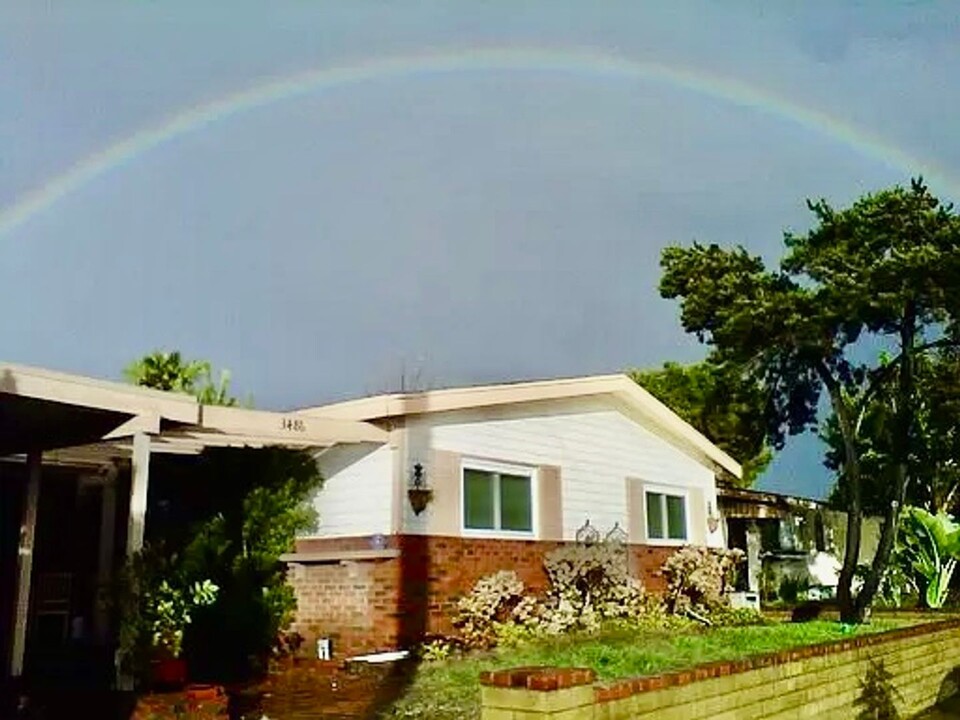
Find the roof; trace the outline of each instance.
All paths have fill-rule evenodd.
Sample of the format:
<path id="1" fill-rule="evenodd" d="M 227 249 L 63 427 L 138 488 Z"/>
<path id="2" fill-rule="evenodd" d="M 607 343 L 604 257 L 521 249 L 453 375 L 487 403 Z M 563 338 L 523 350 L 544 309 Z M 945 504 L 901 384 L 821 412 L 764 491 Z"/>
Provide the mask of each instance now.
<path id="1" fill-rule="evenodd" d="M 0 456 L 37 450 L 52 451 L 67 458 L 106 458 L 129 455 L 130 438 L 139 431 L 153 435 L 152 451 L 157 452 L 196 453 L 209 446 L 260 447 L 271 445 L 298 447 L 325 447 L 340 443 L 365 442 L 384 443 L 388 437 L 385 431 L 369 423 L 338 418 L 204 405 L 189 395 L 167 392 L 20 365 L 0 364 Z"/>
<path id="2" fill-rule="evenodd" d="M 669 441 L 702 460 L 719 467 L 739 478 L 742 473 L 740 464 L 625 374 L 604 375 L 465 387 L 410 393 L 385 394 L 299 410 L 304 415 L 370 422 L 396 417 L 577 398 L 602 397 L 618 400 L 645 419 Z"/>
<path id="3" fill-rule="evenodd" d="M 718 483 L 717 488 L 718 500 L 722 514 L 729 518 L 785 518 L 800 511 L 829 510 L 829 505 L 825 501 L 737 487 L 724 483 Z"/>
<path id="4" fill-rule="evenodd" d="M 817 506 L 828 507 L 828 503 L 824 500 L 794 495 L 738 487 L 722 482 L 717 484 L 717 493 L 719 498 L 727 498 L 764 504 L 781 504 L 802 505 L 812 507 Z"/>

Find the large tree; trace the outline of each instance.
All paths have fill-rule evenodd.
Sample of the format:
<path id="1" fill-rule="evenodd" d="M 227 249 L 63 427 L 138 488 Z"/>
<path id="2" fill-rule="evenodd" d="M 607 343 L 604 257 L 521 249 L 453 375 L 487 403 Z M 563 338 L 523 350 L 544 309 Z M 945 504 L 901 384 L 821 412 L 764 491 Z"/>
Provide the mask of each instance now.
<path id="1" fill-rule="evenodd" d="M 837 590 L 841 613 L 845 622 L 860 622 L 875 595 L 895 541 L 898 516 L 906 496 L 918 405 L 915 375 L 918 359 L 938 348 L 956 346 L 960 328 L 960 218 L 918 179 L 908 188 L 897 187 L 864 197 L 847 208 L 836 210 L 824 200 L 808 203 L 816 223 L 807 234 L 785 234 L 786 254 L 775 269 L 741 247 L 727 249 L 699 244 L 663 250 L 661 295 L 680 300 L 682 326 L 711 347 L 718 358 L 745 367 L 768 391 L 766 415 L 768 436 L 776 448 L 783 446 L 786 436 L 817 427 L 820 398 L 824 393 L 835 416 L 843 450 L 841 468 L 848 491 L 846 548 Z M 862 412 L 876 395 L 890 397 L 892 441 L 885 475 L 891 488 L 877 551 L 860 592 L 855 597 L 850 589 L 860 550 L 863 503 L 862 447 L 860 441 Z M 877 360 L 877 347 L 890 352 L 888 363 Z"/>
<path id="2" fill-rule="evenodd" d="M 766 439 L 766 425 L 764 419 L 766 396 L 764 386 L 743 372 L 742 368 L 730 363 L 722 363 L 709 359 L 703 362 L 685 365 L 669 361 L 657 370 L 630 370 L 629 375 L 638 383 L 718 446 L 742 464 L 743 471 L 741 479 L 727 478 L 733 482 L 745 486 L 750 486 L 768 465 L 773 455 Z"/>

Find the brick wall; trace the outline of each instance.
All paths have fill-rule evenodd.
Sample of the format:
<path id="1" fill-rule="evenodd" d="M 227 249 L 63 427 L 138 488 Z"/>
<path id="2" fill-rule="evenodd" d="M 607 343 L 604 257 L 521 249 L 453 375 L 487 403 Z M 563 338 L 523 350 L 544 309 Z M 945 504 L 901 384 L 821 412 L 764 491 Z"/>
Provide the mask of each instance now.
<path id="1" fill-rule="evenodd" d="M 399 564 L 396 558 L 310 564 L 291 569 L 287 577 L 296 594 L 298 607 L 292 630 L 300 633 L 306 641 L 302 651 L 313 656 L 316 652 L 316 640 L 321 637 L 331 637 L 333 642 L 333 652 L 339 657 L 395 648 L 398 644 L 399 632 L 395 590 L 399 583 Z"/>
<path id="2" fill-rule="evenodd" d="M 716 662 L 687 670 L 596 685 L 590 669 L 524 668 L 482 674 L 482 719 L 487 720 L 521 716 L 530 720 L 600 720 L 642 719 L 657 720 L 734 720 L 763 717 L 767 720 L 806 718 L 848 720 L 853 717 L 894 717 L 878 712 L 886 700 L 894 704 L 899 717 L 912 717 L 957 692 L 960 675 L 960 620 L 954 619 L 858 637 L 853 639 L 728 662 Z M 866 693 L 864 683 L 878 672 L 889 679 L 880 683 L 881 693 Z"/>
<path id="3" fill-rule="evenodd" d="M 545 590 L 547 581 L 543 566 L 543 556 L 564 543 L 557 542 L 402 535 L 388 537 L 385 546 L 401 551 L 399 557 L 340 561 L 334 559 L 295 566 L 287 575 L 297 595 L 298 607 L 294 629 L 306 638 L 305 652 L 314 653 L 317 637 L 332 637 L 336 656 L 409 646 L 432 634 L 450 634 L 458 600 L 481 578 L 504 569 L 514 570 L 533 593 Z M 630 546 L 632 572 L 652 591 L 662 591 L 662 580 L 656 572 L 675 548 Z M 296 550 L 300 553 L 370 550 L 370 537 L 299 540 Z"/>

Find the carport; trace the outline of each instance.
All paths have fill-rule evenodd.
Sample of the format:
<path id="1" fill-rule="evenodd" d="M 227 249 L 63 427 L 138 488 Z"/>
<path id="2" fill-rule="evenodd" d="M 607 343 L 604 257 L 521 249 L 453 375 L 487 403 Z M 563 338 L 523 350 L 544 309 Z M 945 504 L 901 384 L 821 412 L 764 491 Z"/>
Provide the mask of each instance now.
<path id="1" fill-rule="evenodd" d="M 4 637 L 5 673 L 14 679 L 23 675 L 30 614 L 38 503 L 44 484 L 44 475 L 60 465 L 91 468 L 111 492 L 103 492 L 99 546 L 101 575 L 108 577 L 112 569 L 114 528 L 120 504 L 126 504 L 125 555 L 130 556 L 143 546 L 151 453 L 199 454 L 206 447 L 253 447 L 282 446 L 319 450 L 343 443 L 384 443 L 388 433 L 367 423 L 246 409 L 205 406 L 188 396 L 23 366 L 0 364 L 0 458 L 21 470 L 12 477 L 0 477 L 0 482 L 23 483 L 16 491 L 1 497 L 20 497 L 19 508 L 5 507 L 2 517 L 15 517 L 19 527 L 15 561 L 11 557 L 13 586 L 6 618 L 0 619 L 0 637 Z M 129 494 L 118 498 L 111 483 L 119 463 L 129 463 Z"/>

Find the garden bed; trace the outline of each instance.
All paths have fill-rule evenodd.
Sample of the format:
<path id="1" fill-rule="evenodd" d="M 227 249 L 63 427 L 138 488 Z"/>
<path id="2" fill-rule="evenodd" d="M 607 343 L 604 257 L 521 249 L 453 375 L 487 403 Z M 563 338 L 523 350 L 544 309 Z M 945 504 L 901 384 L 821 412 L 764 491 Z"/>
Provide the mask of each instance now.
<path id="1" fill-rule="evenodd" d="M 634 677 L 687 668 L 710 662 L 739 659 L 809 645 L 816 645 L 864 634 L 880 632 L 915 623 L 915 619 L 879 618 L 867 625 L 850 627 L 827 621 L 708 628 L 692 625 L 653 629 L 610 624 L 597 633 L 575 633 L 555 638 L 543 639 L 482 653 L 473 653 L 443 661 L 425 662 L 417 670 L 403 696 L 385 714 L 392 718 L 428 718 L 465 720 L 480 717 L 480 672 L 522 666 L 584 667 L 593 669 L 600 680 Z"/>

